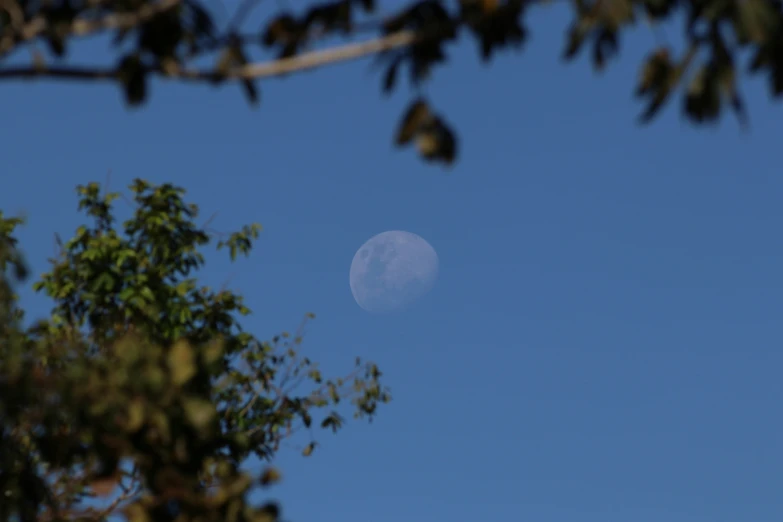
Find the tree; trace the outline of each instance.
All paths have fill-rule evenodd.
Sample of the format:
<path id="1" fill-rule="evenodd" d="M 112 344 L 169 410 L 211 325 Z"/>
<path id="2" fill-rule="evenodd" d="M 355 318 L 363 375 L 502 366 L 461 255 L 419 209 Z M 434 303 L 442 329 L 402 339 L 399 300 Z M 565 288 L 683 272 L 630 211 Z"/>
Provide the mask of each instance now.
<path id="1" fill-rule="evenodd" d="M 148 79 L 154 75 L 181 81 L 240 82 L 249 101 L 256 104 L 260 97 L 258 80 L 375 54 L 384 67 L 382 83 L 384 92 L 396 88 L 399 71 L 406 67 L 413 85 L 426 80 L 435 66 L 447 63 L 446 47 L 465 31 L 473 37 L 484 60 L 509 47 L 522 48 L 529 30 L 525 16 L 530 9 L 545 6 L 547 0 L 407 0 L 387 16 L 378 17 L 375 0 L 321 0 L 299 13 L 284 8 L 256 31 L 245 33 L 242 23 L 259 0 L 244 0 L 227 28 L 218 30 L 210 12 L 200 0 L 62 0 L 53 3 L 30 0 L 6 0 L 0 3 L 0 59 L 41 39 L 46 42 L 57 63 L 51 66 L 37 50 L 30 66 L 0 66 L 0 78 L 49 78 L 116 82 L 122 85 L 128 105 L 140 105 L 147 97 Z M 743 51 L 749 51 L 749 71 L 766 75 L 771 93 L 778 98 L 783 92 L 783 11 L 780 0 L 572 0 L 574 18 L 567 30 L 563 57 L 571 61 L 583 47 L 589 46 L 595 68 L 600 71 L 619 50 L 621 34 L 643 17 L 652 25 L 680 19 L 684 22 L 685 51 L 678 56 L 667 44 L 653 50 L 642 66 L 636 94 L 646 105 L 639 120 L 649 123 L 680 85 L 688 84 L 682 97 L 682 111 L 696 124 L 716 121 L 727 103 L 743 122 L 746 118 L 737 83 L 737 64 Z M 455 136 L 444 120 L 424 99 L 414 99 L 399 126 L 395 139 L 397 146 L 415 142 L 424 159 L 451 163 L 458 152 Z M 81 35 L 111 33 L 117 45 L 134 36 L 130 51 L 116 46 L 114 63 L 89 67 L 61 66 L 70 42 Z M 345 45 L 325 45 L 328 38 L 337 37 L 354 40 L 367 33 L 374 35 L 370 39 Z M 257 62 L 260 47 L 272 56 Z"/>
<path id="2" fill-rule="evenodd" d="M 355 370 L 342 379 L 326 380 L 315 364 L 298 353 L 302 331 L 261 342 L 240 327 L 239 318 L 250 313 L 236 293 L 199 286 L 194 275 L 204 263 L 203 248 L 217 239 L 217 249 L 227 249 L 231 258 L 249 253 L 260 227 L 251 224 L 232 234 L 217 238 L 195 223 L 198 207 L 183 201 L 183 190 L 168 184 L 156 186 L 137 179 L 131 187 L 135 213 L 119 226 L 112 206 L 120 193 L 101 194 L 98 183 L 78 187 L 80 207 L 93 222 L 78 229 L 34 288 L 54 299 L 51 316 L 28 325 L 13 287 L 28 274 L 13 233 L 23 220 L 0 216 L 0 517 L 0 521 L 103 520 L 118 513 L 135 522 L 159 521 L 274 522 L 280 513 L 275 503 L 252 507 L 245 498 L 251 487 L 266 486 L 278 480 L 280 473 L 270 466 L 254 477 L 240 471 L 239 466 L 253 455 L 270 462 L 283 441 L 297 430 L 306 430 L 310 438 L 302 453 L 309 455 L 317 445 L 311 426 L 338 431 L 344 420 L 334 408 L 341 399 L 353 401 L 356 417 L 372 418 L 378 405 L 391 399 L 375 365 L 356 362 Z"/>

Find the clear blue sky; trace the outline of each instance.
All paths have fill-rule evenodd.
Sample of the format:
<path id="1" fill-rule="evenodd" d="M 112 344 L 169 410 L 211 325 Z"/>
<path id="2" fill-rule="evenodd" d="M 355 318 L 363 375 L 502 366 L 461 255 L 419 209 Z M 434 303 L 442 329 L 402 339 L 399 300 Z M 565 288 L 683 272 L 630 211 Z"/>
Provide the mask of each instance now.
<path id="1" fill-rule="evenodd" d="M 376 360 L 396 397 L 371 426 L 353 422 L 337 437 L 326 434 L 313 458 L 304 459 L 293 449 L 280 455 L 285 482 L 271 493 L 283 502 L 285 517 L 294 522 L 424 522 L 465 520 L 501 522 L 780 522 L 783 518 L 783 362 L 781 316 L 783 309 L 783 178 L 777 149 L 783 129 L 780 106 L 770 103 L 759 79 L 743 85 L 750 104 L 752 130 L 743 134 L 730 116 L 716 127 L 698 130 L 681 120 L 675 103 L 651 127 L 639 128 L 634 119 L 642 107 L 630 98 L 639 60 L 655 40 L 645 27 L 623 42 L 622 57 L 603 76 L 595 76 L 584 59 L 568 67 L 559 62 L 565 18 L 563 9 L 547 8 L 531 18 L 532 39 L 524 54 L 507 54 L 487 69 L 478 63 L 473 47 L 457 46 L 453 65 L 437 72 L 427 91 L 461 134 L 460 158 L 451 172 L 423 165 L 412 151 L 394 151 L 391 133 L 412 93 L 405 88 L 386 100 L 379 93 L 380 78 L 361 62 L 263 83 L 263 105 L 251 111 L 236 87 L 212 88 L 153 83 L 151 103 L 139 111 L 127 111 L 113 85 L 3 84 L 1 209 L 29 215 L 22 242 L 37 274 L 45 270 L 55 231 L 68 238 L 80 222 L 73 186 L 112 175 L 112 189 L 126 187 L 134 177 L 183 185 L 206 216 L 219 212 L 215 227 L 226 231 L 255 220 L 266 227 L 252 257 L 235 265 L 213 256 L 203 278 L 209 285 L 225 282 L 244 293 L 255 313 L 245 325 L 262 339 L 295 327 L 308 310 L 319 315 L 307 331 L 306 350 L 332 374 L 349 368 L 356 354 Z M 402 314 L 372 317 L 353 302 L 347 274 L 354 251 L 372 235 L 391 229 L 409 230 L 427 239 L 440 255 L 440 278 L 432 293 Z M 32 314 L 45 314 L 48 302 L 25 292 Z M 101 54 L 87 42 L 86 55 Z"/>

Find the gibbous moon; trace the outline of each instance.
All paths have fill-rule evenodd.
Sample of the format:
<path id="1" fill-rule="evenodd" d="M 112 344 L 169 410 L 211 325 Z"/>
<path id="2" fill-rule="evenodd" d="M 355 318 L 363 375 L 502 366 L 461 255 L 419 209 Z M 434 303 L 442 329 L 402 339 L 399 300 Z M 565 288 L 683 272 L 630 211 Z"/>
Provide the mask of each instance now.
<path id="1" fill-rule="evenodd" d="M 405 307 L 423 296 L 432 289 L 438 274 L 438 257 L 432 246 L 416 234 L 403 231 L 387 231 L 374 236 L 361 246 L 354 256 L 350 270 L 350 287 L 357 304 L 366 311 L 374 313 L 388 313 Z"/>

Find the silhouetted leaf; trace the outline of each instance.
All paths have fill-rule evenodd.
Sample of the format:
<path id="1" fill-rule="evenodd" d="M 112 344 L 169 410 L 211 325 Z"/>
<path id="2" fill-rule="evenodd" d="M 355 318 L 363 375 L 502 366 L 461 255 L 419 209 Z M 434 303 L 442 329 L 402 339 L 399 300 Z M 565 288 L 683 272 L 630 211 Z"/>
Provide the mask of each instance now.
<path id="1" fill-rule="evenodd" d="M 264 486 L 268 486 L 276 483 L 281 480 L 281 474 L 277 469 L 272 467 L 267 467 L 262 473 L 260 479 L 260 483 Z"/>
<path id="2" fill-rule="evenodd" d="M 267 503 L 260 509 L 260 513 L 263 517 L 259 522 L 275 522 L 279 519 L 280 515 L 280 509 L 277 503 Z"/>
<path id="3" fill-rule="evenodd" d="M 643 66 L 635 92 L 636 96 L 644 96 L 667 79 L 672 68 L 668 49 L 662 48 L 649 55 Z"/>
<path id="4" fill-rule="evenodd" d="M 678 0 L 644 0 L 643 4 L 647 13 L 651 18 L 655 19 L 664 17 L 670 13 L 678 4 Z"/>
<path id="5" fill-rule="evenodd" d="M 272 20 L 268 25 L 263 35 L 261 40 L 264 46 L 271 47 L 276 46 L 282 49 L 281 57 L 291 56 L 295 53 L 305 34 L 301 25 L 294 17 L 289 14 L 283 14 Z"/>
<path id="6" fill-rule="evenodd" d="M 138 44 L 140 48 L 149 52 L 159 58 L 166 56 L 175 57 L 177 48 L 183 40 L 184 32 L 181 19 L 176 11 L 169 10 L 158 14 L 150 19 L 142 25 L 138 33 Z"/>
<path id="7" fill-rule="evenodd" d="M 431 116 L 427 103 L 423 100 L 417 99 L 410 104 L 408 109 L 403 117 L 396 134 L 395 142 L 398 146 L 406 144 L 410 142 L 426 122 L 430 120 Z"/>
<path id="8" fill-rule="evenodd" d="M 120 81 L 122 82 L 126 101 L 130 106 L 138 106 L 146 100 L 147 90 L 147 72 L 143 65 L 139 56 L 133 53 L 122 58 L 118 68 Z"/>
<path id="9" fill-rule="evenodd" d="M 59 34 L 55 31 L 50 31 L 50 32 L 47 38 L 47 43 L 51 52 L 56 56 L 60 57 L 64 56 L 66 48 L 66 43 L 65 37 Z"/>
<path id="10" fill-rule="evenodd" d="M 185 4 L 188 6 L 193 19 L 193 25 L 198 34 L 202 36 L 206 36 L 210 39 L 214 37 L 215 27 L 211 14 L 201 5 L 197 1 L 191 0 L 186 0 Z"/>
<path id="11" fill-rule="evenodd" d="M 357 3 L 363 7 L 366 12 L 372 12 L 374 11 L 376 6 L 375 4 L 375 0 L 356 0 Z"/>
<path id="12" fill-rule="evenodd" d="M 684 100 L 686 114 L 696 122 L 713 121 L 718 117 L 720 110 L 720 93 L 716 75 L 714 69 L 707 66 L 702 66 L 693 78 L 689 86 L 687 94 Z"/>
<path id="13" fill-rule="evenodd" d="M 440 119 L 436 118 L 422 128 L 417 137 L 417 146 L 422 157 L 429 161 L 437 161 L 450 165 L 455 160 L 457 152 L 457 142 L 456 137 L 451 129 Z"/>
<path id="14" fill-rule="evenodd" d="M 617 32 L 607 29 L 603 29 L 598 34 L 595 40 L 593 50 L 593 59 L 595 67 L 600 71 L 604 68 L 607 59 L 615 55 L 618 51 L 618 47 Z"/>
<path id="15" fill-rule="evenodd" d="M 566 60 L 570 60 L 574 58 L 582 48 L 583 43 L 594 27 L 594 21 L 591 19 L 578 19 L 573 23 L 568 31 L 568 36 L 566 46 L 563 52 L 563 58 Z"/>
<path id="16" fill-rule="evenodd" d="M 259 101 L 260 97 L 258 89 L 254 81 L 250 79 L 247 79 L 242 81 L 243 88 L 248 101 L 252 105 L 257 105 Z"/>
<path id="17" fill-rule="evenodd" d="M 402 55 L 398 55 L 393 58 L 391 62 L 388 66 L 384 75 L 383 88 L 384 93 L 390 93 L 393 89 L 395 85 L 397 77 L 398 70 L 400 65 L 402 61 Z"/>

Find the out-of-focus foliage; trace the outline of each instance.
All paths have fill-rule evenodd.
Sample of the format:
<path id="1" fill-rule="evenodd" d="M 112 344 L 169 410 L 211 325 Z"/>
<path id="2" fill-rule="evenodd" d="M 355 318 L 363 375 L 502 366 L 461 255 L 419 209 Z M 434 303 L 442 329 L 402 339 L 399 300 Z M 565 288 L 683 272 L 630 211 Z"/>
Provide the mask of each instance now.
<path id="1" fill-rule="evenodd" d="M 382 66 L 382 88 L 387 92 L 397 87 L 400 70 L 406 70 L 414 87 L 427 79 L 435 68 L 447 62 L 446 46 L 465 33 L 475 41 L 482 60 L 489 61 L 496 53 L 511 48 L 521 49 L 534 29 L 526 21 L 531 8 L 545 8 L 551 0 L 410 0 L 386 3 L 383 13 L 376 0 L 313 0 L 307 4 L 282 2 L 264 24 L 246 30 L 241 24 L 259 0 L 243 0 L 232 23 L 219 28 L 208 0 L 5 0 L 0 3 L 0 78 L 26 78 L 47 77 L 82 80 L 110 80 L 121 84 L 128 104 L 137 105 L 146 100 L 150 75 L 218 83 L 232 80 L 240 82 L 250 103 L 260 100 L 258 80 L 375 53 Z M 563 59 L 572 60 L 586 47 L 596 70 L 601 70 L 620 50 L 621 37 L 628 29 L 671 21 L 682 21 L 685 49 L 679 53 L 681 38 L 652 50 L 641 67 L 636 93 L 644 105 L 639 121 L 649 122 L 676 90 L 681 89 L 682 111 L 695 124 L 715 122 L 726 105 L 743 121 L 747 119 L 737 80 L 742 70 L 740 56 L 748 55 L 747 71 L 766 76 L 771 94 L 778 98 L 783 92 L 783 10 L 780 0 L 570 0 L 574 18 L 565 32 Z M 115 35 L 114 63 L 85 67 L 62 66 L 72 40 L 81 35 L 106 32 Z M 419 127 L 414 139 L 423 158 L 448 164 L 456 158 L 457 142 L 442 117 L 432 117 Z M 4 59 L 17 49 L 33 45 L 33 58 L 30 67 L 3 65 Z M 339 46 L 323 43 L 336 37 L 351 40 L 368 33 L 376 38 L 361 44 Z M 35 43 L 45 43 L 52 56 L 46 59 Z M 411 103 L 409 112 L 426 105 L 419 98 Z M 329 52 L 312 52 L 327 46 Z M 204 69 L 196 65 L 212 63 Z"/>
<path id="2" fill-rule="evenodd" d="M 13 289 L 28 275 L 13 233 L 22 220 L 0 216 L 0 522 L 96 521 L 119 515 L 133 522 L 275 522 L 280 514 L 277 504 L 252 505 L 245 499 L 252 488 L 269 486 L 281 477 L 271 466 L 254 475 L 239 470 L 252 455 L 271 461 L 285 439 L 302 429 L 306 438 L 302 454 L 309 455 L 316 446 L 315 427 L 337 432 L 344 420 L 334 408 L 341 399 L 354 405 L 354 416 L 372 418 L 379 404 L 390 400 L 376 365 L 357 362 L 355 370 L 341 379 L 328 380 L 309 359 L 299 354 L 302 332 L 261 342 L 240 327 L 239 318 L 249 313 L 240 296 L 228 290 L 215 290 L 198 285 L 195 274 L 204 263 L 203 250 L 214 238 L 195 222 L 199 209 L 183 200 L 183 191 L 171 185 L 155 186 L 137 179 L 131 187 L 134 214 L 122 224 L 117 223 L 113 206 L 120 193 L 102 194 L 97 183 L 79 187 L 80 207 L 92 220 L 67 241 L 35 288 L 54 300 L 51 316 L 27 326 Z M 217 248 L 227 250 L 232 258 L 249 252 L 260 228 L 253 224 L 236 233 L 217 238 Z"/>

